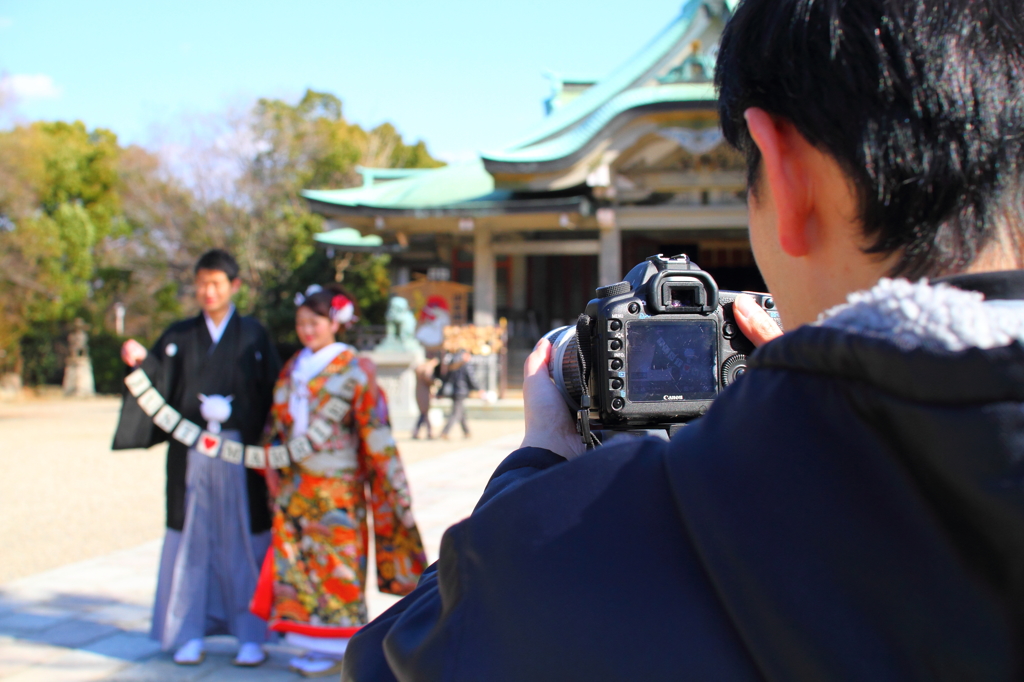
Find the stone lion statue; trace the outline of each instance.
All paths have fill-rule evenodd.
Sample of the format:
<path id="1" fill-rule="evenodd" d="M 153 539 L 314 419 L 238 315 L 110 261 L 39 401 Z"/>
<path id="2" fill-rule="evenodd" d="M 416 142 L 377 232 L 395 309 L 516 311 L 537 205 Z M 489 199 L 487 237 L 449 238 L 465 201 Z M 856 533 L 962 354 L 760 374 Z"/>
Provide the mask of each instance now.
<path id="1" fill-rule="evenodd" d="M 415 334 L 417 325 L 415 316 L 411 310 L 408 301 L 401 297 L 392 297 L 385 316 L 386 326 L 386 336 L 376 350 L 410 351 L 422 350 L 422 345 L 415 339 Z"/>

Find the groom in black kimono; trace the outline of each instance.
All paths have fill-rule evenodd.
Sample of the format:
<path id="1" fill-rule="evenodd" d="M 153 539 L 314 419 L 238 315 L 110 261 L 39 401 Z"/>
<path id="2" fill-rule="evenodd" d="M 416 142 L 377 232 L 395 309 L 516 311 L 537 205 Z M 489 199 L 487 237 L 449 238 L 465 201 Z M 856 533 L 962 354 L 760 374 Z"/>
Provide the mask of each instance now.
<path id="1" fill-rule="evenodd" d="M 174 661 L 184 665 L 201 663 L 205 655 L 203 636 L 217 634 L 234 634 L 241 644 L 235 664 L 253 666 L 264 662 L 265 623 L 247 609 L 269 541 L 270 519 L 265 481 L 257 471 L 202 450 L 199 442 L 189 448 L 158 427 L 127 391 L 113 449 L 146 448 L 167 439 L 167 530 L 161 560 L 151 636 L 167 650 L 176 649 Z M 223 439 L 247 445 L 258 443 L 272 400 L 272 390 L 282 364 L 267 332 L 257 320 L 238 315 L 231 300 L 240 287 L 238 263 L 226 250 L 212 250 L 201 257 L 195 267 L 196 297 L 202 314 L 173 324 L 148 351 L 133 339 L 122 346 L 122 358 L 128 366 L 141 368 L 157 390 L 183 418 L 202 426 Z"/>

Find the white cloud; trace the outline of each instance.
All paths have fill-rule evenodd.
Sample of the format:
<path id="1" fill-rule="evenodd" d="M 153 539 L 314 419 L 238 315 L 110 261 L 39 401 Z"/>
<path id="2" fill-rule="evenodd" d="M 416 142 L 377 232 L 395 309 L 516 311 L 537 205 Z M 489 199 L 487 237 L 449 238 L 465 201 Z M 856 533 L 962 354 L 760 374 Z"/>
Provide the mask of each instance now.
<path id="1" fill-rule="evenodd" d="M 54 82 L 51 76 L 44 74 L 11 74 L 0 77 L 0 91 L 16 99 L 30 100 L 35 99 L 54 99 L 60 96 L 61 90 Z"/>

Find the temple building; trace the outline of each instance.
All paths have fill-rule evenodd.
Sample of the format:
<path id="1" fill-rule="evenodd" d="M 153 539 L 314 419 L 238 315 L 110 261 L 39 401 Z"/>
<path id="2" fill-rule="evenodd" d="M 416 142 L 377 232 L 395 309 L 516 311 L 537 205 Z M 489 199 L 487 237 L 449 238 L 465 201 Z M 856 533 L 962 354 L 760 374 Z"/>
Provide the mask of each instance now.
<path id="1" fill-rule="evenodd" d="M 337 190 L 307 190 L 303 194 L 313 211 L 327 218 L 328 229 L 351 227 L 395 245 L 393 280 L 397 286 L 423 276 L 471 285 L 469 318 L 477 324 L 494 324 L 499 317 L 508 318 L 512 344 L 530 347 L 539 335 L 557 324 L 574 321 L 598 286 L 621 280 L 626 270 L 649 255 L 687 253 L 725 288 L 764 289 L 747 241 L 744 158 L 724 142 L 718 123 L 713 71 L 720 34 L 737 0 L 689 0 L 678 17 L 635 56 L 605 78 L 597 81 L 553 78 L 554 92 L 545 104 L 549 115 L 533 130 L 505 149 L 481 154 L 480 159 L 431 170 L 363 169 L 364 186 Z"/>

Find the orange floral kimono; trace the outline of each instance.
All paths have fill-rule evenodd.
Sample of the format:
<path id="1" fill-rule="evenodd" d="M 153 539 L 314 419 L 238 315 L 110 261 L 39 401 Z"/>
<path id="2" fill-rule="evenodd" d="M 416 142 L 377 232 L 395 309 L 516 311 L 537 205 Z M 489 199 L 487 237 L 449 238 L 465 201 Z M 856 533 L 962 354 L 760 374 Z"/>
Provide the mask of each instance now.
<path id="1" fill-rule="evenodd" d="M 386 397 L 376 384 L 373 362 L 358 358 L 351 347 L 347 347 L 308 383 L 310 421 L 314 420 L 331 398 L 341 398 L 348 408 L 343 417 L 327 420 L 332 430 L 310 456 L 279 471 L 279 491 L 273 500 L 272 545 L 260 582 L 272 581 L 273 591 L 269 611 L 270 626 L 274 630 L 321 637 L 348 637 L 368 621 L 364 596 L 368 547 L 367 510 L 372 510 L 379 591 L 403 596 L 414 589 L 426 563 L 420 536 L 412 516 L 409 489 L 388 421 Z M 294 420 L 288 409 L 294 356 L 280 371 L 268 425 L 267 441 L 289 443 Z"/>

